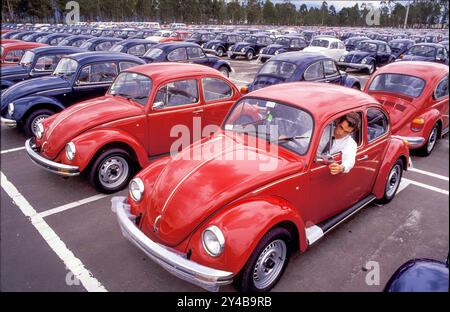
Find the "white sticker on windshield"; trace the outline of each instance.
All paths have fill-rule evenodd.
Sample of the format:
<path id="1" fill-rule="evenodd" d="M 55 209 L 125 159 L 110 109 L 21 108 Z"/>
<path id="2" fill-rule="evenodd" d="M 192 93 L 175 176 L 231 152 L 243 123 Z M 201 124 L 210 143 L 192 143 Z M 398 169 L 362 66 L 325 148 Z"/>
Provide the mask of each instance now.
<path id="1" fill-rule="evenodd" d="M 266 107 L 273 108 L 277 105 L 275 104 L 277 103 L 273 102 L 268 101 L 267 103 L 266 101 Z"/>
<path id="2" fill-rule="evenodd" d="M 233 125 L 232 124 L 229 124 L 225 125 L 225 130 L 233 130 Z"/>

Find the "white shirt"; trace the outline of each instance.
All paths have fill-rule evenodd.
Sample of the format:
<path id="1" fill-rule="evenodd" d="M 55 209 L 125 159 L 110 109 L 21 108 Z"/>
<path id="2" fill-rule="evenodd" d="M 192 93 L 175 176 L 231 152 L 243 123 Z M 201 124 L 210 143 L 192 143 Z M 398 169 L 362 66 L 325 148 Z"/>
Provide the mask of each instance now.
<path id="1" fill-rule="evenodd" d="M 341 152 L 342 154 L 342 159 L 343 173 L 348 173 L 352 169 L 355 164 L 355 161 L 357 149 L 357 144 L 351 136 L 352 135 L 348 135 L 341 139 L 334 139 L 331 147 L 330 154 L 332 155 Z M 323 136 L 318 148 L 319 155 L 322 152 L 329 141 L 325 135 L 325 140 Z"/>

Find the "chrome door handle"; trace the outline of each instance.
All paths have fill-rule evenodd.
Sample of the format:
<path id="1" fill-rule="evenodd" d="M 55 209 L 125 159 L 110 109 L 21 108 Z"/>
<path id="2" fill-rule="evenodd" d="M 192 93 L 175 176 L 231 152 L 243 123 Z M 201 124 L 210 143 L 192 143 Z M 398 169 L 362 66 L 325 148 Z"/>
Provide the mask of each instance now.
<path id="1" fill-rule="evenodd" d="M 369 157 L 368 155 L 364 155 L 363 157 L 356 159 L 359 161 L 367 160 Z"/>
<path id="2" fill-rule="evenodd" d="M 194 114 L 198 114 L 203 112 L 205 110 L 201 109 L 200 109 L 193 111 Z"/>

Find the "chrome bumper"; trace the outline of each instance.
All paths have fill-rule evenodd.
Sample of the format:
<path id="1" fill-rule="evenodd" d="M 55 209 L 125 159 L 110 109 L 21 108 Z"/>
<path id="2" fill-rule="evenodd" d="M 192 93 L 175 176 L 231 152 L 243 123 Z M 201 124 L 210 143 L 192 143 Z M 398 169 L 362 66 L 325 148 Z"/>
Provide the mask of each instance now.
<path id="1" fill-rule="evenodd" d="M 370 68 L 369 64 L 350 63 L 342 62 L 337 62 L 338 66 L 343 66 L 352 68 L 361 69 L 368 69 Z"/>
<path id="2" fill-rule="evenodd" d="M 217 51 L 213 49 L 204 49 L 202 50 L 206 53 L 213 53 L 211 54 L 217 55 Z"/>
<path id="3" fill-rule="evenodd" d="M 401 137 L 406 140 L 411 148 L 416 148 L 420 147 L 424 144 L 426 139 L 422 137 Z"/>
<path id="4" fill-rule="evenodd" d="M 258 60 L 263 59 L 261 58 L 269 59 L 275 56 L 276 55 L 264 54 L 258 54 Z"/>
<path id="5" fill-rule="evenodd" d="M 79 168 L 78 166 L 74 166 L 62 164 L 52 161 L 39 155 L 35 150 L 34 138 L 29 138 L 25 143 L 25 148 L 28 155 L 33 162 L 43 168 L 53 173 L 64 176 L 76 176 L 80 174 Z"/>
<path id="6" fill-rule="evenodd" d="M 247 54 L 243 52 L 227 51 L 228 58 L 229 57 L 231 57 L 233 55 L 245 56 Z"/>
<path id="7" fill-rule="evenodd" d="M 15 120 L 9 119 L 2 117 L 1 118 L 1 124 L 3 124 L 9 127 L 16 127 L 17 125 L 17 121 Z"/>
<path id="8" fill-rule="evenodd" d="M 112 211 L 116 214 L 123 236 L 140 249 L 150 258 L 169 272 L 181 279 L 201 287 L 209 291 L 218 291 L 220 286 L 226 285 L 232 283 L 233 279 L 233 273 L 215 269 L 201 265 L 186 258 L 183 254 L 172 251 L 166 247 L 153 241 L 148 237 L 136 226 L 134 221 L 136 217 L 130 212 L 130 205 L 127 204 L 126 197 L 112 197 Z"/>

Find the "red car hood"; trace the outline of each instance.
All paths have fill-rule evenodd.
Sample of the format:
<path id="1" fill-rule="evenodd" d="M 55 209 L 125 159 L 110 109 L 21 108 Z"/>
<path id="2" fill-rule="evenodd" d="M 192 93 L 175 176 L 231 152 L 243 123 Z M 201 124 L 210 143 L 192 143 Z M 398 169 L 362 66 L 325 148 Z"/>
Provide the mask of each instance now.
<path id="1" fill-rule="evenodd" d="M 379 101 L 384 107 L 388 111 L 391 121 L 392 133 L 395 134 L 406 125 L 413 119 L 416 113 L 417 109 L 414 102 L 413 98 L 410 97 L 381 92 L 369 92 L 369 94 Z"/>
<path id="2" fill-rule="evenodd" d="M 48 142 L 44 151 L 42 151 L 45 157 L 52 159 L 56 158 L 60 151 L 64 148 L 65 144 L 81 133 L 94 127 L 116 120 L 128 117 L 132 117 L 143 113 L 143 109 L 131 103 L 124 98 L 108 96 L 103 96 L 68 107 L 58 114 L 48 123 L 44 123 L 45 127 L 43 140 Z"/>
<path id="3" fill-rule="evenodd" d="M 203 140 L 185 149 L 170 161 L 165 167 L 155 182 L 153 189 L 148 194 L 146 200 L 148 204 L 141 228 L 148 235 L 155 236 L 164 244 L 170 246 L 176 246 L 185 240 L 204 220 L 229 203 L 256 188 L 293 172 L 299 172 L 303 166 L 300 162 L 280 157 L 275 153 L 245 145 L 242 137 L 234 138 L 228 133 L 219 132 L 211 138 Z M 196 155 L 201 149 L 210 151 L 214 145 L 214 152 L 210 152 L 200 160 L 182 160 L 187 155 Z M 269 159 L 277 162 L 276 169 L 269 171 L 261 171 L 261 165 L 269 163 Z M 238 160 L 235 156 L 236 151 L 244 151 L 247 160 Z M 157 225 L 157 231 L 155 232 L 155 220 Z"/>

